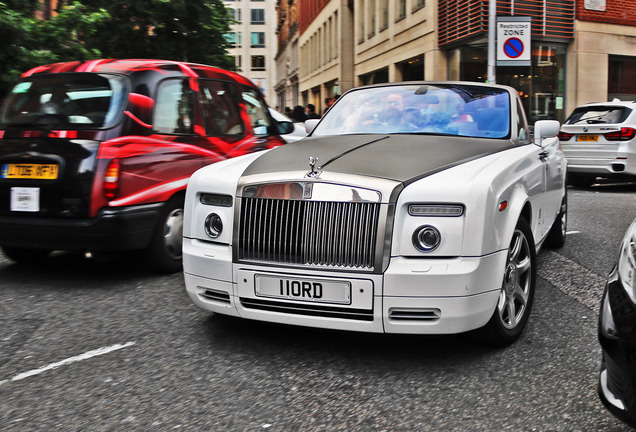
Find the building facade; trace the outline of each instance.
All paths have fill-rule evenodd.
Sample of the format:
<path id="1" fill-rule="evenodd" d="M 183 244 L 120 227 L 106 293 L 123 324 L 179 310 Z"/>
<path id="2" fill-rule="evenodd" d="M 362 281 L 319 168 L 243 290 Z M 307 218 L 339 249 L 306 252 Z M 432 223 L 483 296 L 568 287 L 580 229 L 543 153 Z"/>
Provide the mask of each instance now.
<path id="1" fill-rule="evenodd" d="M 276 94 L 274 88 L 276 80 L 276 66 L 275 59 L 277 48 L 276 25 L 276 0 L 224 0 L 225 6 L 231 10 L 235 21 L 231 26 L 231 32 L 225 36 L 231 44 L 229 54 L 235 58 L 235 63 L 239 72 L 253 81 L 262 91 L 269 105 L 276 106 Z"/>
<path id="2" fill-rule="evenodd" d="M 312 103 L 322 107 L 324 99 L 357 86 L 376 83 L 415 80 L 462 80 L 483 82 L 488 81 L 488 0 L 304 0 L 299 4 L 300 46 L 299 90 L 302 104 Z M 542 119 L 555 119 L 563 121 L 578 104 L 615 98 L 636 99 L 636 8 L 632 0 L 498 0 L 496 4 L 497 18 L 529 20 L 531 28 L 530 43 L 522 48 L 529 56 L 527 63 L 498 65 L 492 81 L 513 86 L 519 91 L 531 121 Z"/>
<path id="3" fill-rule="evenodd" d="M 299 50 L 298 46 L 299 30 L 299 0 L 278 0 L 276 6 L 278 18 L 276 30 L 278 38 L 277 54 L 275 58 L 276 66 L 276 73 L 277 81 L 275 85 L 276 99 L 276 104 L 281 112 L 287 107 L 292 108 L 300 103 L 299 90 Z"/>

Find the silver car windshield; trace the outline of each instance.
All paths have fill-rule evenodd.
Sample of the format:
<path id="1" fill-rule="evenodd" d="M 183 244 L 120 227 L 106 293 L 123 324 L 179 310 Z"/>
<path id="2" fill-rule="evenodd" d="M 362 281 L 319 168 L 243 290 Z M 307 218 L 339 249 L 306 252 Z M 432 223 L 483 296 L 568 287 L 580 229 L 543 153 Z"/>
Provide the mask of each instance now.
<path id="1" fill-rule="evenodd" d="M 445 84 L 409 84 L 364 88 L 351 91 L 342 96 L 313 131 L 312 136 L 319 136 L 353 134 L 432 134 L 495 138 L 506 138 L 510 136 L 510 96 L 506 90 L 495 87 Z"/>
<path id="2" fill-rule="evenodd" d="M 118 121 L 125 107 L 128 90 L 127 80 L 121 76 L 89 73 L 64 74 L 36 75 L 15 85 L 0 110 L 0 124 L 4 127 L 45 127 L 49 129 L 85 129 L 104 128 L 112 126 Z"/>

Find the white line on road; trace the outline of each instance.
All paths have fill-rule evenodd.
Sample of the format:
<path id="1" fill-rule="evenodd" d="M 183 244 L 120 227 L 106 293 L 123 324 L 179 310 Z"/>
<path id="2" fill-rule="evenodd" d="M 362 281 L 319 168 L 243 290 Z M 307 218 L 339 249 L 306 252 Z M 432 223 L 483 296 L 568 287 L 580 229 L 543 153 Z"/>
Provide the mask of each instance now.
<path id="1" fill-rule="evenodd" d="M 6 383 L 20 380 L 43 373 L 44 372 L 57 368 L 61 366 L 85 360 L 108 353 L 135 345 L 135 342 L 128 342 L 124 344 L 116 344 L 108 347 L 104 347 L 89 351 L 85 353 L 54 363 L 48 365 L 40 368 L 21 373 L 7 380 L 0 381 L 0 386 Z"/>

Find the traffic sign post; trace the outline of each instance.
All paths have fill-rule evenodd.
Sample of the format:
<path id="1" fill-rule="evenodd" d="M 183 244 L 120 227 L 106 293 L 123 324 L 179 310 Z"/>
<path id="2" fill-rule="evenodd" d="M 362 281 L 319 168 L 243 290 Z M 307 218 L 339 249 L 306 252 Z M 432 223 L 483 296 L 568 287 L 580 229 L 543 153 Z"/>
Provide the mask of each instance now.
<path id="1" fill-rule="evenodd" d="M 531 66 L 531 17 L 497 17 L 497 66 Z"/>

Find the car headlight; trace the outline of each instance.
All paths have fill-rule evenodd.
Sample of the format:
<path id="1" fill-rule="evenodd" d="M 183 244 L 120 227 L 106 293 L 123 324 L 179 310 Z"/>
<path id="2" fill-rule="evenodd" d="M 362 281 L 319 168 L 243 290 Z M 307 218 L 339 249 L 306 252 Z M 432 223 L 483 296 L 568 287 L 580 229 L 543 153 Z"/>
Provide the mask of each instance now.
<path id="1" fill-rule="evenodd" d="M 636 221 L 634 221 L 627 231 L 622 241 L 618 259 L 617 268 L 618 274 L 622 284 L 633 302 L 636 302 L 636 291 L 635 287 L 636 269 Z"/>
<path id="2" fill-rule="evenodd" d="M 417 228 L 414 232 L 412 238 L 413 245 L 419 250 L 423 252 L 429 252 L 433 251 L 440 245 L 441 241 L 441 235 L 438 229 L 430 225 L 424 225 Z"/>
<path id="3" fill-rule="evenodd" d="M 218 238 L 221 234 L 223 230 L 223 223 L 221 217 L 215 213 L 211 213 L 206 217 L 204 225 L 205 231 L 208 236 L 213 239 Z"/>

